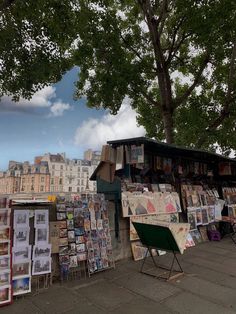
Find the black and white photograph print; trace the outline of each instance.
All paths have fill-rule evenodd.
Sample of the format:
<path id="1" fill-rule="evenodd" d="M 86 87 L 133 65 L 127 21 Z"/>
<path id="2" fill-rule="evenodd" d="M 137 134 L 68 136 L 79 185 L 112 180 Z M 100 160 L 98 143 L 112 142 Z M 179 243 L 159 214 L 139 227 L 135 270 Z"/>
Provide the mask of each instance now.
<path id="1" fill-rule="evenodd" d="M 187 213 L 188 222 L 190 225 L 190 230 L 194 230 L 197 229 L 197 225 L 196 212 L 194 211 L 190 212 Z"/>
<path id="2" fill-rule="evenodd" d="M 33 251 L 33 258 L 34 260 L 38 258 L 45 257 L 51 257 L 51 244 L 47 244 L 46 246 L 46 244 L 41 246 L 40 245 L 34 246 Z"/>
<path id="3" fill-rule="evenodd" d="M 14 210 L 14 218 L 13 220 L 14 224 L 14 228 L 29 228 L 29 210 Z"/>
<path id="4" fill-rule="evenodd" d="M 35 241 L 36 245 L 46 244 L 48 243 L 49 235 L 49 229 L 47 227 L 44 227 L 40 228 L 36 228 L 35 231 Z"/>
<path id="5" fill-rule="evenodd" d="M 49 273 L 51 273 L 51 258 L 38 258 L 40 259 L 35 259 L 33 262 L 32 275 L 39 275 Z"/>
<path id="6" fill-rule="evenodd" d="M 29 238 L 30 228 L 15 228 L 14 231 L 14 245 L 15 247 L 24 245 L 28 245 L 29 243 Z"/>
<path id="7" fill-rule="evenodd" d="M 31 247 L 30 245 L 26 245 L 26 246 L 13 247 L 12 249 L 13 263 L 16 264 L 18 263 L 30 261 L 31 257 Z"/>
<path id="8" fill-rule="evenodd" d="M 48 216 L 48 210 L 35 210 L 35 215 L 34 224 L 35 228 L 46 227 L 48 226 L 48 221 L 49 223 Z"/>

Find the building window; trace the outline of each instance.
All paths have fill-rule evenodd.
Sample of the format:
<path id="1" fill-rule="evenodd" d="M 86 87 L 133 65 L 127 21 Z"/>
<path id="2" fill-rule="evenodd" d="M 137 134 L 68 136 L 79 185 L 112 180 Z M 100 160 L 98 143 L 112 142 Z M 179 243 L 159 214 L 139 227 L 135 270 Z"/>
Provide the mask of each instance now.
<path id="1" fill-rule="evenodd" d="M 62 185 L 63 183 L 63 181 L 61 177 L 59 180 L 59 185 Z"/>
<path id="2" fill-rule="evenodd" d="M 55 165 L 52 165 L 52 169 L 55 169 Z"/>
<path id="3" fill-rule="evenodd" d="M 77 192 L 80 192 L 80 188 L 78 186 L 77 188 Z"/>
<path id="4" fill-rule="evenodd" d="M 43 177 L 41 177 L 41 182 L 45 182 L 45 178 Z"/>
<path id="5" fill-rule="evenodd" d="M 54 182 L 54 178 L 51 178 L 51 183 L 53 186 Z"/>
<path id="6" fill-rule="evenodd" d="M 42 184 L 40 187 L 40 192 L 43 192 L 44 190 L 44 186 Z"/>
<path id="7" fill-rule="evenodd" d="M 72 187 L 69 187 L 68 190 L 70 192 L 72 192 Z"/>
<path id="8" fill-rule="evenodd" d="M 60 169 L 63 170 L 63 165 L 62 166 L 61 164 Z"/>

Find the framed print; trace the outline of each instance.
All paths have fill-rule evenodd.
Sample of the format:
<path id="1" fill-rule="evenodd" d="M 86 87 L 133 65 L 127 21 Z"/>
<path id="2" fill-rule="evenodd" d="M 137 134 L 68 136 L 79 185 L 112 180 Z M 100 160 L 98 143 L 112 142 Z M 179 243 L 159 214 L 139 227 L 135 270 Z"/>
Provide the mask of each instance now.
<path id="1" fill-rule="evenodd" d="M 56 206 L 56 210 L 59 212 L 65 212 L 66 211 L 66 207 L 65 204 L 61 203 L 63 204 L 57 204 Z"/>
<path id="2" fill-rule="evenodd" d="M 4 286 L 12 284 L 11 283 L 11 281 L 10 270 L 6 271 L 5 272 L 0 274 L 0 288 Z"/>
<path id="3" fill-rule="evenodd" d="M 30 228 L 15 228 L 14 231 L 14 245 L 15 247 L 29 244 L 29 238 Z"/>
<path id="4" fill-rule="evenodd" d="M 49 273 L 51 273 L 51 258 L 38 258 L 33 261 L 32 275 L 39 275 Z"/>
<path id="5" fill-rule="evenodd" d="M 75 240 L 75 234 L 74 230 L 69 230 L 68 233 L 68 241 L 70 242 L 74 242 Z"/>
<path id="6" fill-rule="evenodd" d="M 19 295 L 31 292 L 31 277 L 25 277 L 21 278 L 13 279 L 12 286 L 13 284 L 13 296 Z"/>
<path id="7" fill-rule="evenodd" d="M 6 207 L 6 209 L 0 209 L 0 229 L 3 228 L 8 227 L 10 224 L 10 209 L 9 211 Z"/>
<path id="8" fill-rule="evenodd" d="M 13 264 L 12 269 L 12 276 L 15 277 L 23 277 L 30 276 L 31 272 L 31 263 L 30 261 L 28 262 L 24 262 L 16 264 Z"/>
<path id="9" fill-rule="evenodd" d="M 5 287 L 0 287 L 0 306 L 6 304 L 10 303 L 11 301 L 11 290 L 10 286 L 3 286 Z"/>
<path id="10" fill-rule="evenodd" d="M 47 227 L 49 223 L 48 215 L 48 213 L 49 215 L 48 210 L 35 210 L 35 215 L 34 224 L 35 228 L 40 228 Z"/>
<path id="11" fill-rule="evenodd" d="M 10 246 L 8 242 L 2 242 L 4 243 L 0 243 L 0 257 L 5 255 L 9 255 L 10 253 Z"/>
<path id="12" fill-rule="evenodd" d="M 35 244 L 38 245 L 44 244 L 48 244 L 49 238 L 49 231 L 48 227 L 39 227 L 41 228 L 36 228 L 35 231 Z"/>
<path id="13" fill-rule="evenodd" d="M 10 228 L 6 227 L 8 228 L 4 228 L 0 229 L 0 242 L 5 242 L 9 240 L 10 240 Z"/>
<path id="14" fill-rule="evenodd" d="M 29 210 L 14 210 L 14 228 L 29 228 Z"/>
<path id="15" fill-rule="evenodd" d="M 0 273 L 5 272 L 5 271 L 10 269 L 10 255 L 6 255 L 8 256 L 0 256 Z"/>
<path id="16" fill-rule="evenodd" d="M 47 257 L 47 258 L 51 257 L 51 244 L 46 244 L 48 245 L 37 246 L 35 245 L 33 249 L 33 258 L 34 260 L 41 257 Z"/>
<path id="17" fill-rule="evenodd" d="M 12 255 L 13 263 L 15 264 L 19 263 L 26 262 L 30 261 L 31 257 L 31 246 L 27 245 L 26 246 L 18 247 L 13 247 L 12 250 Z"/>

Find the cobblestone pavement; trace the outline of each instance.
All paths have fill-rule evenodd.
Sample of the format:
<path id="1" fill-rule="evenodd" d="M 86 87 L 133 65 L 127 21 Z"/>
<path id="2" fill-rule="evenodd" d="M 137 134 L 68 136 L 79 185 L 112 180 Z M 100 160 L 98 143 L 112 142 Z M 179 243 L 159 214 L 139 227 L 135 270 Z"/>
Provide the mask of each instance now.
<path id="1" fill-rule="evenodd" d="M 168 313 L 225 314 L 236 313 L 236 246 L 231 239 L 227 238 L 219 242 L 207 242 L 188 249 L 179 259 L 185 271 L 185 275 L 168 282 L 140 273 L 140 262 L 135 262 L 129 259 L 115 263 L 117 268 L 98 273 L 90 278 L 59 283 L 55 283 L 48 289 L 40 292 L 15 299 L 12 305 L 0 309 L 0 314 L 57 313 L 63 313 L 70 314 L 74 313 L 89 314 L 111 313 L 116 314 Z M 170 261 L 170 254 L 159 257 L 160 263 L 165 264 Z"/>

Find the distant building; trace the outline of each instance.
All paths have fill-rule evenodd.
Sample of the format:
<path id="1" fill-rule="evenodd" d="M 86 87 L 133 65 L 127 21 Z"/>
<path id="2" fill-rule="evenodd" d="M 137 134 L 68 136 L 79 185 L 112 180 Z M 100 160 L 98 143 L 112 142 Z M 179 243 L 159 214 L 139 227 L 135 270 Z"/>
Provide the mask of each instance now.
<path id="1" fill-rule="evenodd" d="M 47 153 L 41 156 L 36 156 L 34 159 L 34 164 L 32 164 L 28 161 L 23 162 L 9 161 L 8 171 L 0 172 L 0 194 L 26 193 L 27 194 L 48 192 L 53 193 L 79 193 L 87 191 L 88 192 L 96 192 L 97 190 L 96 182 L 88 180 L 100 162 L 101 152 L 89 150 L 84 155 L 86 159 L 67 159 L 65 153 L 57 154 L 53 154 Z"/>

